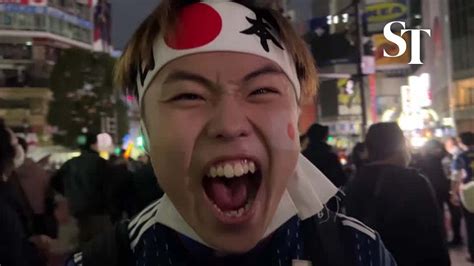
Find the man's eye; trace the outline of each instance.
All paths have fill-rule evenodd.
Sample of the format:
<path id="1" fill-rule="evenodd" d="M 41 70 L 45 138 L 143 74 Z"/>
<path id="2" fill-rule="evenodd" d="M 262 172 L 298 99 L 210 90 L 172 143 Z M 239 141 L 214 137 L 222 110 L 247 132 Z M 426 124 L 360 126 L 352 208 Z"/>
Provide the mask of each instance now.
<path id="1" fill-rule="evenodd" d="M 205 99 L 201 96 L 196 94 L 190 93 L 182 93 L 184 94 L 180 94 L 172 98 L 170 101 L 192 101 L 199 100 L 203 100 Z"/>
<path id="2" fill-rule="evenodd" d="M 263 95 L 273 93 L 278 93 L 277 90 L 270 88 L 260 88 L 258 89 L 257 89 L 253 91 L 252 90 L 251 96 L 256 95 Z"/>

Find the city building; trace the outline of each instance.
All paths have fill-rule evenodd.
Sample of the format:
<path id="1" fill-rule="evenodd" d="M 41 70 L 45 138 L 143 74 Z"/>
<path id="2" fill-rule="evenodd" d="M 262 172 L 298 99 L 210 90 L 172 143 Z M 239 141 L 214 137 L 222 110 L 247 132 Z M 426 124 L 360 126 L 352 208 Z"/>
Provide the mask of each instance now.
<path id="1" fill-rule="evenodd" d="M 454 117 L 458 132 L 469 131 L 474 131 L 474 52 L 473 48 L 474 40 L 474 2 L 469 0 L 449 0 L 449 14 L 451 30 L 452 54 L 452 67 L 453 89 L 451 96 L 451 103 L 453 110 Z"/>
<path id="2" fill-rule="evenodd" d="M 470 91 L 466 89 L 452 89 L 451 50 L 449 15 L 449 6 L 453 6 L 456 1 L 438 0 L 423 1 L 417 0 L 360 0 L 359 12 L 360 16 L 359 25 L 356 20 L 356 11 L 353 0 L 320 0 L 316 1 L 286 0 L 287 10 L 300 32 L 306 39 L 316 59 L 321 77 L 321 83 L 318 98 L 318 122 L 329 125 L 335 145 L 341 148 L 349 147 L 363 135 L 364 115 L 367 126 L 376 122 L 394 121 L 398 122 L 412 142 L 413 146 L 420 146 L 430 137 L 442 137 L 455 134 L 452 99 L 463 99 L 464 105 L 467 97 L 459 95 Z M 424 64 L 420 65 L 409 64 L 411 54 L 410 33 L 403 34 L 407 44 L 407 50 L 402 57 L 384 57 L 384 50 L 397 55 L 398 47 L 383 36 L 383 27 L 393 21 L 404 21 L 407 29 L 431 29 L 431 36 L 422 33 L 421 57 Z M 462 125 L 461 117 L 469 117 L 467 108 L 455 110 L 458 126 Z M 360 89 L 359 70 L 356 63 L 361 60 L 361 71 L 363 75 L 362 89 Z M 469 86 L 469 81 L 459 80 L 457 87 Z M 463 37 L 461 46 L 468 50 L 467 39 Z M 456 20 L 466 22 L 467 18 L 456 14 Z M 465 53 L 458 49 L 454 54 L 462 57 Z M 394 25 L 392 31 L 399 31 L 402 25 Z M 360 34 L 360 44 L 358 45 L 358 34 Z"/>
<path id="3" fill-rule="evenodd" d="M 107 1 L 79 0 L 0 0 L 0 116 L 18 133 L 34 133 L 29 135 L 37 136 L 39 142 L 48 141 L 51 131 L 47 123 L 48 106 L 54 94 L 49 87 L 49 76 L 62 50 L 70 48 L 79 48 L 93 51 L 95 50 L 108 51 L 110 43 L 110 6 Z"/>

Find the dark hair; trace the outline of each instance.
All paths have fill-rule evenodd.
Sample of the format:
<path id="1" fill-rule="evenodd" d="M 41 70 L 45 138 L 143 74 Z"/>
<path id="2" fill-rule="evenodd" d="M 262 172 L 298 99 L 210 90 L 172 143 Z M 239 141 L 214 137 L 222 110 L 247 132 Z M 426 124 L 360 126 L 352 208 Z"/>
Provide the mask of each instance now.
<path id="1" fill-rule="evenodd" d="M 89 150 L 91 149 L 91 145 L 97 144 L 97 134 L 95 133 L 87 133 L 83 136 L 85 136 L 85 142 L 79 147 L 83 150 Z"/>
<path id="2" fill-rule="evenodd" d="M 329 127 L 321 125 L 322 124 L 315 123 L 309 128 L 306 134 L 311 142 L 315 142 L 326 141 L 327 138 L 329 134 Z"/>
<path id="3" fill-rule="evenodd" d="M 464 132 L 460 134 L 459 137 L 462 143 L 467 146 L 473 146 L 474 144 L 474 133 L 470 132 Z"/>
<path id="4" fill-rule="evenodd" d="M 353 164 L 358 168 L 364 164 L 365 162 L 366 164 L 367 158 L 362 158 L 363 153 L 367 150 L 366 145 L 364 142 L 358 142 L 353 148 L 350 158 L 351 159 Z"/>
<path id="5" fill-rule="evenodd" d="M 398 154 L 406 151 L 406 141 L 403 133 L 397 123 L 391 122 L 386 122 L 384 123 L 379 123 L 373 124 L 369 129 L 365 141 L 370 161 L 376 161 L 388 159 L 394 155 Z"/>
<path id="6" fill-rule="evenodd" d="M 13 166 L 13 162 L 15 155 L 15 150 L 13 146 L 11 145 L 11 141 L 12 141 L 10 132 L 8 131 L 6 125 L 2 122 L 4 121 L 0 119 L 0 175 L 4 175 L 8 168 L 9 168 Z"/>
<path id="7" fill-rule="evenodd" d="M 427 142 L 426 142 L 422 149 L 423 149 L 424 152 L 428 154 L 434 155 L 440 158 L 440 159 L 447 155 L 447 152 L 444 146 L 444 144 L 437 140 L 434 140 L 434 139 Z"/>

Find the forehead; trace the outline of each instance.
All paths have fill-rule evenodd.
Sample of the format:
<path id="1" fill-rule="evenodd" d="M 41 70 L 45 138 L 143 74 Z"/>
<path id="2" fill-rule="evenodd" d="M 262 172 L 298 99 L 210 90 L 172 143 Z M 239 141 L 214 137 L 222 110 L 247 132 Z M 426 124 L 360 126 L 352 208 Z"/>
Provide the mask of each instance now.
<path id="1" fill-rule="evenodd" d="M 236 52 L 209 52 L 205 53 L 202 53 L 184 56 L 174 60 L 166 65 L 158 74 L 158 76 L 165 77 L 170 73 L 177 70 L 183 70 L 201 74 L 210 78 L 233 78 L 238 79 L 253 71 L 261 68 L 270 66 L 276 69 L 281 70 L 279 66 L 271 60 L 255 55 Z"/>

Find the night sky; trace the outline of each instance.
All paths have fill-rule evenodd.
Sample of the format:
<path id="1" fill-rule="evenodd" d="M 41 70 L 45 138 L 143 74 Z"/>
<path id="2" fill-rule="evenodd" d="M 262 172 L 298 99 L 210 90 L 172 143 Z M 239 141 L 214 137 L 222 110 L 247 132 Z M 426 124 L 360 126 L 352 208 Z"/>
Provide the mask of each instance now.
<path id="1" fill-rule="evenodd" d="M 125 45 L 135 30 L 139 25 L 153 9 L 157 6 L 160 1 L 158 0 L 111 0 L 112 8 L 112 39 L 114 47 L 119 50 L 123 49 Z"/>

